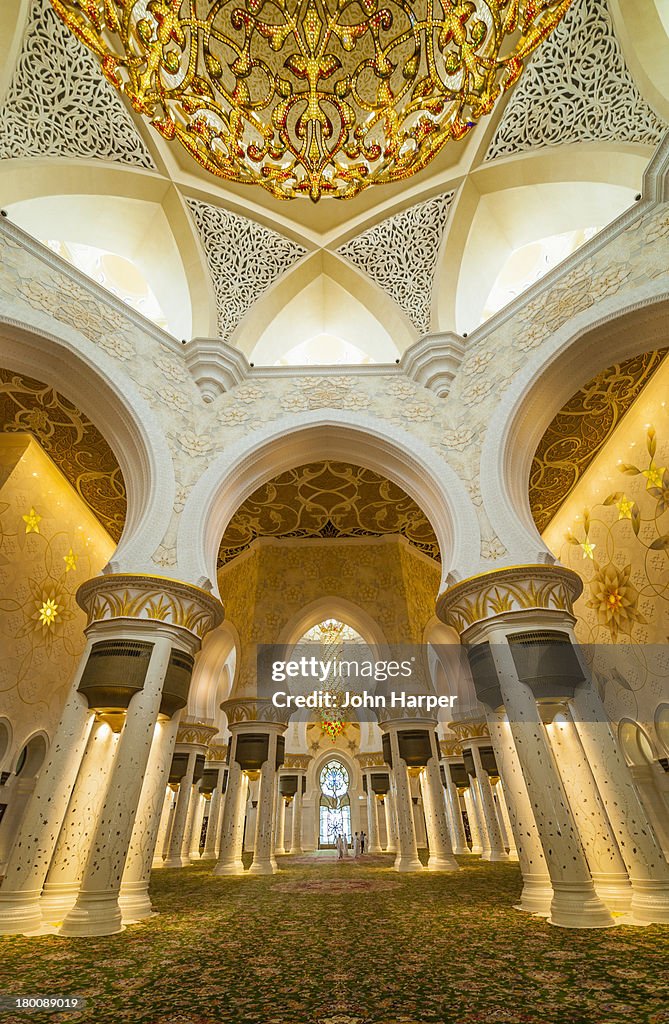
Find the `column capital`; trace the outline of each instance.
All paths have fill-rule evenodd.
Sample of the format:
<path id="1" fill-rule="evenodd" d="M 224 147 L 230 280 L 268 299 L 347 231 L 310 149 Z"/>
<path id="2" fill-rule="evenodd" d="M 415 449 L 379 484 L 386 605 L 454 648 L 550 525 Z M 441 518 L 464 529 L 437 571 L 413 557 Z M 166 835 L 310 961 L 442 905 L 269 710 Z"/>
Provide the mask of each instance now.
<path id="1" fill-rule="evenodd" d="M 206 754 L 206 763 L 208 767 L 219 767 L 226 765 L 229 746 L 227 743 L 223 743 L 209 742 Z"/>
<path id="2" fill-rule="evenodd" d="M 392 730 L 400 731 L 418 728 L 436 730 L 438 723 L 438 719 L 430 714 L 424 708 L 419 707 L 415 708 L 396 708 L 383 710 L 379 708 L 378 715 L 378 724 L 383 733 Z"/>
<path id="3" fill-rule="evenodd" d="M 210 739 L 218 732 L 217 727 L 204 722 L 188 720 L 181 720 L 177 733 L 176 744 L 180 746 L 186 746 L 195 750 L 199 753 L 206 753 Z"/>
<path id="4" fill-rule="evenodd" d="M 140 621 L 150 625 L 166 624 L 184 632 L 194 650 L 198 650 L 203 637 L 224 620 L 223 604 L 212 594 L 194 585 L 161 576 L 145 574 L 109 574 L 92 578 L 82 584 L 76 594 L 77 602 L 87 615 L 87 630 L 98 623 L 122 620 Z"/>
<path id="5" fill-rule="evenodd" d="M 383 751 L 373 752 L 357 754 L 356 757 L 362 771 L 371 771 L 375 769 L 383 769 L 387 771 L 387 766 L 384 760 Z"/>
<path id="6" fill-rule="evenodd" d="M 573 605 L 582 592 L 583 586 L 581 579 L 575 572 L 562 566 L 543 564 L 531 564 L 496 569 L 458 582 L 438 596 L 436 608 L 438 617 L 461 635 L 470 633 L 475 626 L 499 619 L 512 613 L 535 611 L 562 612 L 574 622 Z"/>
<path id="7" fill-rule="evenodd" d="M 458 737 L 460 752 L 463 746 L 472 746 L 479 742 L 490 744 L 490 734 L 487 721 L 484 719 L 471 719 L 469 720 L 449 723 L 450 730 Z"/>
<path id="8" fill-rule="evenodd" d="M 453 758 L 460 760 L 462 759 L 462 748 L 459 740 L 450 738 L 439 740 L 439 748 L 441 756 L 446 759 Z"/>
<path id="9" fill-rule="evenodd" d="M 260 699 L 252 697 L 246 698 L 233 698 L 225 701 L 221 704 L 221 708 L 226 714 L 229 728 L 244 726 L 270 726 L 274 729 L 279 726 L 285 729 L 292 713 L 290 709 L 276 708 L 270 699 Z"/>
<path id="10" fill-rule="evenodd" d="M 296 754 L 296 753 L 285 753 L 284 762 L 282 768 L 287 772 L 298 773 L 307 771 L 310 763 L 313 759 L 311 755 Z"/>

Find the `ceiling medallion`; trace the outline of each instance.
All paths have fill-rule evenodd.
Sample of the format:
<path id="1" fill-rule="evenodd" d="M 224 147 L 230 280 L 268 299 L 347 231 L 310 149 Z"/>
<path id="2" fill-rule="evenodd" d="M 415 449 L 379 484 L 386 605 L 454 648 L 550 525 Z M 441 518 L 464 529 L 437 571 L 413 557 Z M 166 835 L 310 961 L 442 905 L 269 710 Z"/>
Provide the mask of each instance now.
<path id="1" fill-rule="evenodd" d="M 106 78 L 127 95 L 133 106 L 168 140 L 176 139 L 210 172 L 233 182 L 259 184 L 278 198 L 351 198 L 370 185 L 401 181 L 424 168 L 451 139 L 461 140 L 519 78 L 525 61 L 563 17 L 573 0 L 282 0 L 50 0 L 64 23 L 99 57 Z"/>

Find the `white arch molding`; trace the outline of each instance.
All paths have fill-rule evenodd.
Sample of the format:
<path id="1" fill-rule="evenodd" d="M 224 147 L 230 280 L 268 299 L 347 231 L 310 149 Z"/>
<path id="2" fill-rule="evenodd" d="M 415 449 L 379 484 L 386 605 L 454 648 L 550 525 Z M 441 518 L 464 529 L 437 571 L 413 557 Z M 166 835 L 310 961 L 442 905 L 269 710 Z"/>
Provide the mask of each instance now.
<path id="1" fill-rule="evenodd" d="M 110 445 L 119 463 L 126 487 L 128 506 L 124 531 L 107 571 L 156 572 L 151 557 L 169 525 L 176 485 L 171 454 L 161 426 L 133 383 L 110 357 L 63 325 L 61 335 L 48 333 L 35 326 L 0 315 L 0 366 L 42 380 L 62 393 L 89 417 Z"/>
<path id="2" fill-rule="evenodd" d="M 530 511 L 528 484 L 533 456 L 547 427 L 565 403 L 586 383 L 609 366 L 629 358 L 666 346 L 669 293 L 666 282 L 656 280 L 619 296 L 614 296 L 577 315 L 559 329 L 529 361 L 503 397 L 489 423 L 481 454 L 480 472 L 481 492 L 485 510 L 495 531 L 507 548 L 508 554 L 489 568 L 512 564 L 556 561 L 540 537 Z"/>
<path id="3" fill-rule="evenodd" d="M 277 641 L 288 649 L 292 648 L 308 630 L 329 618 L 337 619 L 357 631 L 366 643 L 380 651 L 388 649 L 388 643 L 380 626 L 361 606 L 344 598 L 326 595 L 318 598 L 302 607 L 281 629 Z"/>
<path id="4" fill-rule="evenodd" d="M 416 437 L 372 415 L 332 409 L 322 409 L 298 414 L 288 414 L 232 445 L 213 462 L 192 489 L 182 514 L 177 539 L 177 565 L 181 578 L 218 591 L 216 580 L 216 563 L 219 544 L 227 525 L 237 509 L 256 488 L 282 472 L 310 462 L 331 459 L 360 465 L 383 475 L 404 489 L 417 503 L 431 522 L 439 543 L 442 559 L 442 588 L 450 574 L 452 580 L 463 578 L 475 571 L 479 563 L 480 533 L 477 516 L 465 487 L 452 468 Z"/>

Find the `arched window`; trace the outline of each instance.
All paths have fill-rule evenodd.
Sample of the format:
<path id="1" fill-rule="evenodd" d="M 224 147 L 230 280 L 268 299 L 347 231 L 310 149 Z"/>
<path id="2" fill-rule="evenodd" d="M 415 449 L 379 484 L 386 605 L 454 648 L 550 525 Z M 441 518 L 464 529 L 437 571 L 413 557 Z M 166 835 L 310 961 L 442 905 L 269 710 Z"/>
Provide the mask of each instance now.
<path id="1" fill-rule="evenodd" d="M 334 759 L 327 762 L 320 774 L 321 797 L 320 802 L 320 824 L 319 847 L 334 846 L 339 835 L 343 835 L 348 843 L 351 839 L 351 813 L 349 792 L 349 774 L 346 768 L 340 761 Z"/>
<path id="2" fill-rule="evenodd" d="M 345 645 L 365 645 L 365 641 L 358 632 L 340 620 L 331 618 L 322 621 L 303 634 L 296 645 L 294 657 L 300 658 L 300 647 L 306 656 L 316 653 L 308 648 L 317 645 L 320 649 L 317 655 L 333 665 L 344 657 Z M 319 710 L 319 718 L 323 732 L 335 742 L 346 726 L 342 712 L 335 708 Z M 346 682 L 336 676 L 336 672 L 333 668 L 331 676 L 322 682 L 322 690 L 336 697 L 342 689 L 346 689 Z"/>

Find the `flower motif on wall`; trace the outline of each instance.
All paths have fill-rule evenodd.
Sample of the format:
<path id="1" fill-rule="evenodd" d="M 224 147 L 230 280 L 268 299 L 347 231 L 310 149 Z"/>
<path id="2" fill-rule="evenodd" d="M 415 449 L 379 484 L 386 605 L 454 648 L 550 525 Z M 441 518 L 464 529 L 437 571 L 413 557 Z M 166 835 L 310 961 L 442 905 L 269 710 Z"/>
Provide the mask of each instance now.
<path id="1" fill-rule="evenodd" d="M 186 454 L 192 457 L 197 457 L 206 455 L 210 453 L 212 449 L 212 441 L 208 436 L 198 434 L 192 430 L 186 430 L 177 437 L 178 442 Z"/>
<path id="2" fill-rule="evenodd" d="M 403 407 L 400 411 L 400 417 L 411 422 L 427 422 L 433 419 L 435 414 L 434 409 L 428 402 L 414 402 Z"/>
<path id="3" fill-rule="evenodd" d="M 28 513 L 24 514 L 22 518 L 26 525 L 25 530 L 25 534 L 36 533 L 40 533 L 39 523 L 41 522 L 42 516 L 37 513 L 34 507 L 31 507 Z"/>
<path id="4" fill-rule="evenodd" d="M 507 549 L 497 536 L 481 542 L 481 557 L 485 560 L 494 560 L 507 554 Z"/>
<path id="5" fill-rule="evenodd" d="M 400 380 L 391 380 L 387 389 L 388 394 L 402 401 L 412 398 L 417 394 L 417 388 L 411 382 Z"/>
<path id="6" fill-rule="evenodd" d="M 458 451 L 462 451 L 470 446 L 475 437 L 475 433 L 470 427 L 461 427 L 446 431 L 440 444 L 444 448 Z"/>
<path id="7" fill-rule="evenodd" d="M 615 642 L 619 632 L 630 634 L 635 623 L 645 624 L 647 621 L 638 608 L 639 592 L 630 580 L 632 570 L 629 564 L 620 571 L 612 562 L 601 568 L 595 562 L 596 575 L 590 582 L 590 599 L 586 602 L 587 606 L 595 610 L 599 624 L 608 629 Z"/>
<path id="8" fill-rule="evenodd" d="M 247 410 L 237 407 L 230 407 L 220 411 L 218 415 L 219 422 L 229 426 L 240 425 L 248 421 L 250 414 Z"/>
<path id="9" fill-rule="evenodd" d="M 264 390 L 254 385 L 246 384 L 234 388 L 231 393 L 233 398 L 238 401 L 249 404 L 266 396 Z"/>
<path id="10" fill-rule="evenodd" d="M 165 355 L 159 355 L 154 357 L 153 361 L 155 366 L 169 379 L 175 382 L 184 382 L 187 378 L 187 372 L 179 363 Z"/>
<path id="11" fill-rule="evenodd" d="M 481 380 L 471 384 L 463 390 L 461 395 L 463 403 L 468 406 L 478 403 L 488 396 L 493 389 L 495 381 L 489 380 Z"/>
<path id="12" fill-rule="evenodd" d="M 462 368 L 462 373 L 466 376 L 472 376 L 482 373 L 487 367 L 495 354 L 491 349 L 474 355 L 466 361 Z"/>

